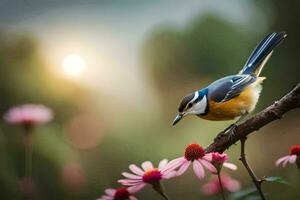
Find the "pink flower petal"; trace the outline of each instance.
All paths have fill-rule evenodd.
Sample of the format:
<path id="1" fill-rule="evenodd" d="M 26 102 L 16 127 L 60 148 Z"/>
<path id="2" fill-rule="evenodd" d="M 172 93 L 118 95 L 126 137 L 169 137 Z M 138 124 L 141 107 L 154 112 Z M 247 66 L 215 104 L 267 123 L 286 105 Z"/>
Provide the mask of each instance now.
<path id="1" fill-rule="evenodd" d="M 239 190 L 240 188 L 240 184 L 237 180 L 233 179 L 229 176 L 226 174 L 225 174 L 221 175 L 221 177 L 222 183 L 224 188 L 231 192 L 235 192 Z M 217 178 L 216 181 L 218 181 Z"/>
<path id="2" fill-rule="evenodd" d="M 105 195 L 104 195 L 99 199 L 96 200 L 113 200 L 113 197 Z"/>
<path id="3" fill-rule="evenodd" d="M 169 162 L 165 168 L 164 166 L 164 169 L 160 170 L 163 172 L 176 169 L 177 168 L 182 165 L 185 161 L 187 161 L 184 157 L 180 157 L 180 158 L 175 159 Z"/>
<path id="4" fill-rule="evenodd" d="M 289 163 L 290 157 L 289 157 L 285 160 L 284 161 L 282 164 L 283 167 L 287 166 L 285 165 Z"/>
<path id="5" fill-rule="evenodd" d="M 168 179 L 173 178 L 177 176 L 177 172 L 175 171 L 171 171 L 169 172 L 168 172 L 162 175 L 164 176 L 161 176 L 165 179 Z"/>
<path id="6" fill-rule="evenodd" d="M 121 184 L 124 186 L 129 186 L 127 187 L 131 186 L 135 186 L 140 183 L 128 183 L 120 181 L 117 182 Z"/>
<path id="7" fill-rule="evenodd" d="M 52 120 L 53 116 L 52 110 L 43 105 L 29 104 L 25 104 L 23 105 L 11 108 L 5 115 L 4 118 L 8 123 L 15 124 L 24 125 L 29 124 L 34 125 L 39 124 L 46 123 Z"/>
<path id="8" fill-rule="evenodd" d="M 226 162 L 222 164 L 224 165 L 223 166 L 229 169 L 233 170 L 237 170 L 237 166 L 235 164 Z"/>
<path id="9" fill-rule="evenodd" d="M 130 170 L 134 173 L 138 175 L 143 176 L 144 175 L 144 171 L 141 171 L 143 170 L 139 167 L 133 164 L 132 163 L 129 167 Z"/>
<path id="10" fill-rule="evenodd" d="M 134 183 L 142 182 L 142 178 L 141 180 L 133 179 L 120 179 L 119 181 L 123 182 Z"/>
<path id="11" fill-rule="evenodd" d="M 204 159 L 210 162 L 212 161 L 212 153 L 207 153 L 209 154 L 206 154 L 201 158 Z"/>
<path id="12" fill-rule="evenodd" d="M 116 192 L 116 190 L 111 188 L 107 189 L 106 188 L 105 193 L 108 194 L 110 196 L 114 196 Z"/>
<path id="13" fill-rule="evenodd" d="M 226 189 L 231 192 L 235 192 L 239 190 L 240 188 L 240 183 L 237 181 L 232 179 L 225 184 L 223 184 Z"/>
<path id="14" fill-rule="evenodd" d="M 184 161 L 183 163 L 177 172 L 177 176 L 180 176 L 181 175 L 187 170 L 191 163 L 191 161 L 186 161 L 188 160 Z"/>
<path id="15" fill-rule="evenodd" d="M 159 169 L 164 169 L 162 168 L 166 167 L 167 163 L 168 165 L 168 160 L 166 159 L 162 159 L 164 160 L 161 160 L 158 166 Z"/>
<path id="16" fill-rule="evenodd" d="M 132 194 L 133 194 L 139 191 L 144 188 L 146 184 L 144 183 L 140 183 L 140 184 L 133 186 L 127 188 L 127 189 L 131 195 Z"/>
<path id="17" fill-rule="evenodd" d="M 227 190 L 231 192 L 236 192 L 240 190 L 241 189 L 241 185 L 240 182 L 239 182 L 236 180 L 232 180 L 230 184 L 230 187 L 228 184 Z"/>
<path id="18" fill-rule="evenodd" d="M 142 163 L 142 167 L 145 171 L 152 170 L 154 168 L 152 163 L 150 161 L 146 161 Z"/>
<path id="19" fill-rule="evenodd" d="M 132 179 L 136 179 L 140 180 L 143 178 L 140 176 L 134 175 L 130 173 L 124 172 L 123 171 L 122 175 L 127 178 Z"/>
<path id="20" fill-rule="evenodd" d="M 129 200 L 138 200 L 136 197 L 132 196 L 131 197 L 130 195 Z"/>
<path id="21" fill-rule="evenodd" d="M 199 160 L 203 165 L 204 167 L 208 169 L 211 173 L 217 173 L 217 171 L 213 164 L 212 164 L 209 162 L 203 159 L 199 159 Z"/>
<path id="22" fill-rule="evenodd" d="M 125 179 L 121 180 L 118 180 L 118 183 L 122 183 L 120 184 L 127 186 L 132 186 L 142 183 L 142 181 L 136 181 Z"/>
<path id="23" fill-rule="evenodd" d="M 277 165 L 275 166 L 278 166 L 284 162 L 289 159 L 290 156 L 288 155 L 289 156 L 285 156 L 278 159 L 275 164 Z"/>
<path id="24" fill-rule="evenodd" d="M 219 152 L 213 152 L 212 155 L 212 161 L 217 163 L 221 163 L 219 164 L 226 162 L 229 158 L 227 154 L 225 153 L 220 154 Z"/>
<path id="25" fill-rule="evenodd" d="M 202 192 L 207 195 L 210 195 L 218 193 L 219 189 L 218 185 L 211 183 L 206 183 L 208 184 L 204 184 L 202 187 Z"/>
<path id="26" fill-rule="evenodd" d="M 198 160 L 194 160 L 193 164 L 193 168 L 196 175 L 199 179 L 203 179 L 205 174 L 204 169 L 202 165 Z"/>
<path id="27" fill-rule="evenodd" d="M 289 159 L 289 163 L 292 164 L 294 164 L 296 162 L 297 156 L 298 155 L 291 155 Z"/>
<path id="28" fill-rule="evenodd" d="M 224 188 L 230 192 L 235 192 L 239 190 L 240 188 L 240 184 L 237 180 L 233 179 L 229 176 L 228 175 L 223 173 L 222 175 L 221 173 L 221 181 Z M 216 176 L 212 176 L 212 177 L 207 184 L 205 184 L 202 188 L 203 192 L 208 195 L 211 195 L 219 192 L 221 188 L 219 182 L 218 178 Z"/>

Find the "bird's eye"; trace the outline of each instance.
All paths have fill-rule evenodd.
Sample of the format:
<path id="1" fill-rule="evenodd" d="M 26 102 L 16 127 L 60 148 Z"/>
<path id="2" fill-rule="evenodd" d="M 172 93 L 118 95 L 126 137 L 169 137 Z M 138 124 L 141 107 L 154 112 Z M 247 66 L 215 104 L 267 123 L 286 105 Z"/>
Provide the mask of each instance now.
<path id="1" fill-rule="evenodd" d="M 193 103 L 189 103 L 187 107 L 188 109 L 192 107 L 193 105 Z"/>

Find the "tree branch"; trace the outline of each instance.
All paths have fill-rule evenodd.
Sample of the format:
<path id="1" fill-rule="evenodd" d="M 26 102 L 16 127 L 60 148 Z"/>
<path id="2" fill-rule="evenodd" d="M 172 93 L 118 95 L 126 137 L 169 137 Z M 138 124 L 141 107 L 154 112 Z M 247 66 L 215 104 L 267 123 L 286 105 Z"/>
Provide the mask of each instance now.
<path id="1" fill-rule="evenodd" d="M 240 158 L 241 162 L 242 162 L 255 185 L 259 193 L 262 200 L 265 200 L 265 197 L 261 188 L 261 186 L 262 180 L 259 180 L 252 169 L 251 168 L 248 163 L 246 158 L 245 149 L 245 143 L 247 138 L 245 137 L 240 139 L 241 143 L 241 151 Z"/>
<path id="2" fill-rule="evenodd" d="M 295 88 L 279 100 L 274 103 L 273 104 L 254 116 L 243 123 L 237 126 L 235 130 L 235 134 L 230 140 L 228 135 L 223 137 L 219 140 L 212 143 L 206 148 L 206 152 L 216 152 L 223 153 L 227 149 L 233 144 L 255 131 L 275 120 L 282 118 L 284 114 L 293 109 L 300 107 L 300 82 Z"/>

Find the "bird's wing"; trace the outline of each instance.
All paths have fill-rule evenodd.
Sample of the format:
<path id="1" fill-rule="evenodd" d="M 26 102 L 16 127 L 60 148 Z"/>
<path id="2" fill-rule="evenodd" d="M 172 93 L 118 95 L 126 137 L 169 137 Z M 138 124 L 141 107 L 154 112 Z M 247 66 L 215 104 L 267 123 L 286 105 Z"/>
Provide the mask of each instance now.
<path id="1" fill-rule="evenodd" d="M 239 95 L 246 87 L 252 83 L 257 79 L 255 76 L 249 75 L 235 75 L 233 76 L 229 76 L 218 80 L 213 83 L 209 86 L 209 98 L 217 102 L 224 102 L 229 100 Z"/>

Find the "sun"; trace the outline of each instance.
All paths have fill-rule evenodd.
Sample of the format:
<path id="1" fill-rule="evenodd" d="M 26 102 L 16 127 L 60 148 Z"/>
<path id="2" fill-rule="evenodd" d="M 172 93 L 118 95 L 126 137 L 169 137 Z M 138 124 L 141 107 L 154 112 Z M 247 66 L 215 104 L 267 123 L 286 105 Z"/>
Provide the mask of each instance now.
<path id="1" fill-rule="evenodd" d="M 68 54 L 63 60 L 62 66 L 63 68 L 64 73 L 69 76 L 74 77 L 78 77 L 85 71 L 86 67 L 86 63 L 84 59 L 80 56 L 75 54 Z"/>

